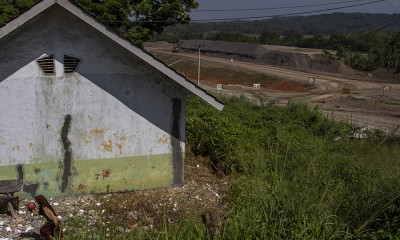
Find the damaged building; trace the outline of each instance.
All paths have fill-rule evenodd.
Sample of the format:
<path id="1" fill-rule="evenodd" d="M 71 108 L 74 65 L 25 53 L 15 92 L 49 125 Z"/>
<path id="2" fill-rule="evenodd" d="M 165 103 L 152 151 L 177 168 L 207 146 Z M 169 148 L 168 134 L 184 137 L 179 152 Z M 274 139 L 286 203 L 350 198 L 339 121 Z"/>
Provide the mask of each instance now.
<path id="1" fill-rule="evenodd" d="M 194 94 L 221 111 L 223 105 L 210 95 L 176 72 L 98 21 L 79 7 L 67 0 L 43 0 L 0 29 L 0 180 L 19 180 L 23 182 L 22 195 L 37 195 L 56 196 L 76 194 L 127 191 L 139 189 L 179 186 L 183 185 L 183 171 L 185 136 L 185 99 L 188 94 Z"/>

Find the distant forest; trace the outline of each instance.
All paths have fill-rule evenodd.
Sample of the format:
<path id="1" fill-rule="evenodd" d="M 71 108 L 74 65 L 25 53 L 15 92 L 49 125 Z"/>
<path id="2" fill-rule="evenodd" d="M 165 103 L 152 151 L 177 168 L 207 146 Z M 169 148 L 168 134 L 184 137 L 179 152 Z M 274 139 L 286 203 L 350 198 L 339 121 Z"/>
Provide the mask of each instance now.
<path id="1" fill-rule="evenodd" d="M 251 35 L 260 35 L 264 32 L 272 32 L 283 36 L 296 34 L 307 35 L 339 35 L 353 33 L 369 32 L 381 28 L 386 31 L 400 31 L 400 14 L 382 14 L 360 13 L 333 13 L 331 14 L 325 14 L 308 16 L 276 17 L 264 20 L 246 21 L 209 22 L 200 23 L 198 22 L 193 22 L 188 25 L 183 25 L 167 28 L 164 33 L 168 34 L 172 33 L 182 39 L 200 39 L 205 33 L 216 32 L 236 32 Z M 394 22 L 397 24 L 389 24 Z"/>

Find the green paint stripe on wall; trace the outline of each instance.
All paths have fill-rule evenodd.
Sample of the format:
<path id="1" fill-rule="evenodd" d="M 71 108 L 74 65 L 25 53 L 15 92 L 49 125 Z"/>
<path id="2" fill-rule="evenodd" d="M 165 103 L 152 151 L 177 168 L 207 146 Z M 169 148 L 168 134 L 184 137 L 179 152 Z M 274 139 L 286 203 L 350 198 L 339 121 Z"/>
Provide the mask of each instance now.
<path id="1" fill-rule="evenodd" d="M 172 158 L 171 154 L 161 154 L 163 155 L 141 156 L 103 159 L 83 160 L 74 160 L 71 171 L 72 175 L 69 180 L 69 184 L 66 193 L 61 193 L 60 190 L 62 175 L 62 164 L 57 162 L 49 163 L 36 163 L 23 165 L 24 184 L 39 184 L 36 194 L 43 194 L 47 196 L 56 196 L 68 194 L 96 193 L 117 191 L 134 190 L 148 188 L 155 188 L 172 186 L 173 173 Z M 17 179 L 18 173 L 17 166 L 0 166 L 0 180 L 4 180 Z M 22 197 L 30 194 L 22 193 Z"/>
<path id="2" fill-rule="evenodd" d="M 85 161 L 79 161 L 74 164 L 75 166 L 74 174 L 78 174 L 73 179 L 70 190 L 73 192 L 96 192 L 119 191 L 149 188 L 166 187 L 170 186 L 172 182 L 172 174 L 173 170 L 171 156 L 170 154 L 152 156 L 116 158 L 105 159 Z M 96 164 L 95 168 L 92 164 Z"/>

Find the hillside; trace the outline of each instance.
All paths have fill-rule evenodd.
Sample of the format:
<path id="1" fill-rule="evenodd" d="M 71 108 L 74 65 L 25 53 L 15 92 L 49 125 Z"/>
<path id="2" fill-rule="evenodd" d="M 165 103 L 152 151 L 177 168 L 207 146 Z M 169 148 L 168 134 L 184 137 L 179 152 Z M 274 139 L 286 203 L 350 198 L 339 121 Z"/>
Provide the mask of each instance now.
<path id="1" fill-rule="evenodd" d="M 330 14 L 325 14 L 308 16 L 276 17 L 264 20 L 246 21 L 209 22 L 202 23 L 194 22 L 187 26 L 182 25 L 166 29 L 165 33 L 172 33 L 187 32 L 188 37 L 208 32 L 216 31 L 235 32 L 258 35 L 267 30 L 282 34 L 286 34 L 292 32 L 296 32 L 308 35 L 329 35 L 365 32 L 371 31 L 393 21 L 400 18 L 400 14 L 383 14 L 361 13 L 334 13 Z M 387 31 L 400 31 L 400 24 L 394 24 L 383 29 Z"/>

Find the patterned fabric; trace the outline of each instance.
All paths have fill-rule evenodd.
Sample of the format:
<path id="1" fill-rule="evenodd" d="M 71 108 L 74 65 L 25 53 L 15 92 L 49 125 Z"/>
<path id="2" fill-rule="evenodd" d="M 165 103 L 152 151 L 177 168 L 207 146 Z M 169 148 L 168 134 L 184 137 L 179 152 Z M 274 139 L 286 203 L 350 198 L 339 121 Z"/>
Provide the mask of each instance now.
<path id="1" fill-rule="evenodd" d="M 40 233 L 46 237 L 51 238 L 49 239 L 54 239 L 55 235 L 61 239 L 63 238 L 61 229 L 60 228 L 60 222 L 58 218 L 56 213 L 47 200 L 43 195 L 39 195 L 35 197 L 35 199 L 39 205 L 39 214 L 46 218 L 47 222 L 40 228 Z"/>

